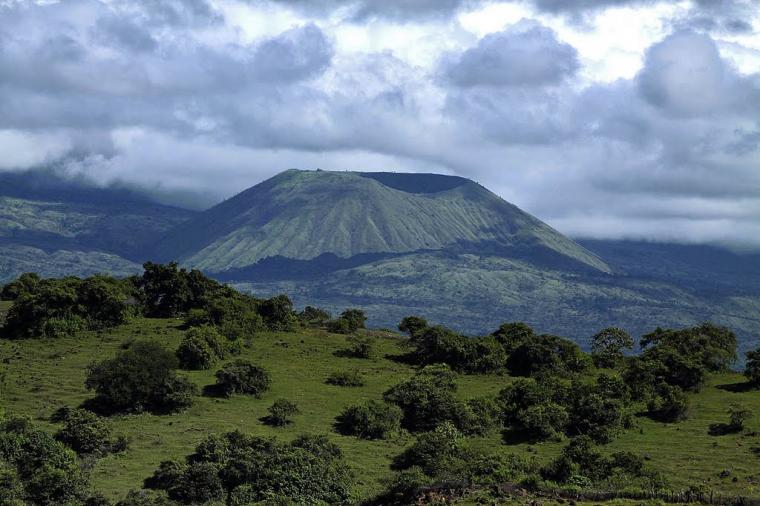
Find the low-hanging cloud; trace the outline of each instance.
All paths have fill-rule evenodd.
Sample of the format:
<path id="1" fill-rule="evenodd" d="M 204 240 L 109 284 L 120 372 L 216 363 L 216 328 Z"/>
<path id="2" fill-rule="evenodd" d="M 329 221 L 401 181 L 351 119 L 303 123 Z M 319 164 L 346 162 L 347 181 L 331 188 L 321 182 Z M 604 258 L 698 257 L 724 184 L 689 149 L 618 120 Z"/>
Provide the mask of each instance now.
<path id="1" fill-rule="evenodd" d="M 581 51 L 548 27 L 554 19 L 623 4 L 645 8 L 649 2 L 582 1 L 556 2 L 536 0 L 536 18 L 506 26 L 479 38 L 468 33 L 430 55 L 428 67 L 404 58 L 404 54 L 335 42 L 343 22 L 351 33 L 366 22 L 368 29 L 404 26 L 443 41 L 437 30 L 463 31 L 452 16 L 478 3 L 461 1 L 400 2 L 275 0 L 272 8 L 285 9 L 293 21 L 252 37 L 241 37 L 220 6 L 226 2 L 244 5 L 244 0 L 144 2 L 75 0 L 46 4 L 27 2 L 0 6 L 0 145 L 4 154 L 0 170 L 19 170 L 50 165 L 105 185 L 113 183 L 148 188 L 164 201 L 199 207 L 228 196 L 287 168 L 420 171 L 452 173 L 475 179 L 516 204 L 576 236 L 655 238 L 673 240 L 752 242 L 759 246 L 760 204 L 760 73 L 737 68 L 723 53 L 723 15 L 718 28 L 701 30 L 682 24 L 693 15 L 717 12 L 702 1 L 663 22 L 668 31 L 642 55 L 642 67 L 632 78 L 596 82 Z M 731 15 L 753 23 L 736 0 L 725 4 Z"/>

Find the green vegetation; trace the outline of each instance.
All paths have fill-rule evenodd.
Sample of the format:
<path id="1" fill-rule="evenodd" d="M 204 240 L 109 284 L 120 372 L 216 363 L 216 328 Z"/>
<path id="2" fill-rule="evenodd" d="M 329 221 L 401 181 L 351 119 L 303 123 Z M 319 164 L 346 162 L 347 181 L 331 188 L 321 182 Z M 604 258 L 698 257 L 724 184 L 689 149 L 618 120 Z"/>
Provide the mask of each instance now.
<path id="1" fill-rule="evenodd" d="M 735 356 L 736 339 L 729 330 L 708 324 L 676 331 L 658 329 L 643 338 L 644 352 L 634 357 L 616 356 L 615 368 L 597 369 L 591 357 L 561 337 L 537 334 L 524 324 L 506 323 L 489 335 L 471 340 L 449 329 L 410 319 L 401 324 L 411 336 L 357 328 L 350 343 L 372 343 L 368 359 L 345 351 L 346 337 L 299 316 L 283 296 L 263 303 L 198 276 L 196 294 L 177 283 L 180 305 L 163 306 L 164 296 L 150 303 L 140 279 L 127 280 L 134 301 L 121 324 L 90 326 L 56 338 L 0 339 L 4 435 L 35 433 L 44 451 L 30 443 L 25 454 L 0 443 L 0 484 L 16 496 L 51 505 L 52 497 L 69 497 L 72 504 L 108 500 L 128 505 L 221 502 L 238 505 L 259 501 L 406 504 L 418 497 L 421 487 L 463 491 L 485 499 L 505 487 L 530 493 L 627 494 L 633 498 L 687 490 L 757 497 L 760 397 L 743 376 L 727 369 Z M 249 313 L 260 318 L 257 330 L 230 338 L 220 331 L 226 318 L 211 317 L 211 307 L 235 308 L 221 314 Z M 178 371 L 181 344 L 191 341 L 205 345 L 214 366 Z M 324 384 L 335 370 L 360 375 L 364 381 L 351 389 Z M 34 454 L 57 455 L 47 467 L 33 468 Z M 157 270 L 175 280 L 187 275 L 171 266 Z M 168 307 L 170 318 L 144 317 L 157 307 Z M 88 322 L 101 308 L 84 308 L 76 315 Z M 19 415 L 34 418 L 35 426 L 20 422 Z"/>

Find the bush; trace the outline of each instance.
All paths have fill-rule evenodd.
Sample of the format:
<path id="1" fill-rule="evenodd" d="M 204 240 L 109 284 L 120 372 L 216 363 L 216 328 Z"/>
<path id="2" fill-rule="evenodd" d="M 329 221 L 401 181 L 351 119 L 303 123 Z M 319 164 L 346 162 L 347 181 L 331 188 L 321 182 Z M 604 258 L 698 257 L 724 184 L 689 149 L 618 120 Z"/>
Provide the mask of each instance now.
<path id="1" fill-rule="evenodd" d="M 345 407 L 336 420 L 336 429 L 343 435 L 354 435 L 366 439 L 383 439 L 400 428 L 400 423 L 402 412 L 399 407 L 383 402 L 371 400 L 362 404 Z"/>
<path id="2" fill-rule="evenodd" d="M 360 387 L 365 386 L 365 381 L 362 375 L 357 371 L 338 371 L 330 374 L 326 380 L 326 383 L 337 386 L 350 387 Z"/>
<path id="3" fill-rule="evenodd" d="M 424 318 L 417 316 L 407 316 L 401 320 L 398 326 L 399 331 L 403 332 L 408 334 L 410 338 L 415 339 L 424 332 L 424 330 L 428 328 L 428 322 Z"/>
<path id="4" fill-rule="evenodd" d="M 417 504 L 417 499 L 422 488 L 429 486 L 432 481 L 424 472 L 420 467 L 415 466 L 395 472 L 393 477 L 385 481 L 385 489 L 381 496 L 375 501 L 376 504 L 389 505 L 402 505 Z"/>
<path id="5" fill-rule="evenodd" d="M 372 357 L 374 342 L 376 341 L 370 337 L 364 337 L 352 336 L 352 337 L 347 338 L 350 347 L 344 350 L 340 350 L 336 355 L 361 359 L 369 359 Z"/>
<path id="6" fill-rule="evenodd" d="M 216 386 L 223 395 L 228 396 L 236 393 L 241 394 L 249 394 L 258 398 L 271 387 L 271 379 L 269 375 L 265 370 L 246 361 L 242 360 L 236 360 L 216 372 Z"/>
<path id="7" fill-rule="evenodd" d="M 299 320 L 305 325 L 310 326 L 316 326 L 316 327 L 325 325 L 331 318 L 331 314 L 327 311 L 320 308 L 310 306 L 306 306 L 302 312 L 298 316 Z"/>
<path id="8" fill-rule="evenodd" d="M 752 416 L 752 412 L 744 406 L 738 404 L 734 404 L 728 409 L 729 423 L 721 423 L 711 424 L 708 433 L 715 436 L 741 432 L 745 427 L 745 422 Z"/>
<path id="9" fill-rule="evenodd" d="M 169 506 L 169 501 L 162 495 L 149 491 L 144 490 L 134 491 L 135 490 L 129 492 L 124 499 L 115 504 L 118 506 Z"/>
<path id="10" fill-rule="evenodd" d="M 111 440 L 112 428 L 110 421 L 88 411 L 79 409 L 71 411 L 66 415 L 63 428 L 56 434 L 56 438 L 71 448 L 79 454 L 84 454 L 110 451 L 113 443 Z"/>
<path id="11" fill-rule="evenodd" d="M 584 354 L 576 344 L 566 339 L 550 335 L 540 335 L 524 341 L 516 345 L 509 355 L 506 365 L 513 376 L 536 376 L 543 375 L 566 376 L 586 370 L 590 364 L 588 356 Z"/>
<path id="12" fill-rule="evenodd" d="M 300 414 L 300 411 L 295 403 L 284 399 L 277 399 L 268 409 L 268 415 L 265 419 L 265 423 L 275 426 L 281 427 L 293 422 L 289 419 L 293 416 Z"/>
<path id="13" fill-rule="evenodd" d="M 153 476 L 160 475 L 162 488 L 168 490 L 171 498 L 187 504 L 213 500 L 226 501 L 231 505 L 263 502 L 275 497 L 283 504 L 290 502 L 298 504 L 341 504 L 348 501 L 353 484 L 353 478 L 340 449 L 322 436 L 302 436 L 287 444 L 271 439 L 248 436 L 238 432 L 231 432 L 218 436 L 210 436 L 199 444 L 195 453 L 187 458 L 188 466 L 180 473 L 172 466 L 161 464 L 165 468 L 170 468 L 170 472 L 163 471 Z"/>
<path id="14" fill-rule="evenodd" d="M 87 370 L 86 387 L 95 391 L 100 405 L 112 411 L 124 411 L 139 412 L 145 410 L 160 412 L 172 412 L 184 409 L 192 404 L 192 396 L 197 392 L 197 388 L 185 379 L 177 376 L 174 370 L 178 366 L 176 357 L 156 343 L 136 340 L 128 349 L 120 351 L 115 358 L 90 365 Z"/>
<path id="15" fill-rule="evenodd" d="M 419 363 L 426 364 L 445 363 L 455 370 L 470 373 L 484 373 L 497 372 L 505 369 L 507 362 L 507 355 L 500 343 L 492 336 L 477 338 L 470 338 L 457 333 L 443 326 L 433 326 L 420 330 L 413 339 L 416 348 L 414 353 Z"/>
<path id="16" fill-rule="evenodd" d="M 144 487 L 150 489 L 167 490 L 179 481 L 183 475 L 187 466 L 185 463 L 172 460 L 161 461 L 158 468 L 151 477 L 147 478 L 144 482 Z"/>
<path id="17" fill-rule="evenodd" d="M 258 311 L 265 325 L 269 330 L 278 331 L 282 331 L 291 329 L 296 321 L 293 309 L 292 301 L 285 295 L 278 295 L 278 296 L 262 301 L 259 306 Z"/>
<path id="18" fill-rule="evenodd" d="M 40 281 L 39 274 L 31 272 L 33 273 L 24 273 L 19 276 L 19 278 L 4 285 L 0 291 L 0 300 L 5 301 L 14 301 L 23 294 L 30 294 L 35 291 Z"/>
<path id="19" fill-rule="evenodd" d="M 413 445 L 394 460 L 394 467 L 401 469 L 409 468 L 415 466 L 421 468 L 428 476 L 435 476 L 452 467 L 454 462 L 461 457 L 463 449 L 463 436 L 451 422 L 444 422 L 433 430 L 419 435 Z"/>
<path id="20" fill-rule="evenodd" d="M 679 387 L 666 384 L 660 384 L 656 389 L 656 394 L 648 403 L 648 410 L 649 414 L 653 419 L 664 422 L 677 422 L 686 419 L 688 415 L 690 404 L 687 394 Z"/>
<path id="21" fill-rule="evenodd" d="M 228 344 L 215 328 L 211 326 L 201 326 L 188 330 L 177 350 L 176 354 L 180 365 L 183 369 L 194 370 L 205 370 L 210 369 L 215 361 L 226 357 L 230 348 Z"/>
<path id="22" fill-rule="evenodd" d="M 468 412 L 466 405 L 455 397 L 456 385 L 454 381 L 455 375 L 447 366 L 427 366 L 410 379 L 392 387 L 383 394 L 385 400 L 399 406 L 403 410 L 402 426 L 412 431 L 422 431 L 431 430 L 442 423 L 447 421 L 461 427 Z"/>
<path id="23" fill-rule="evenodd" d="M 356 332 L 357 330 L 365 328 L 366 316 L 362 310 L 358 309 L 347 309 L 336 319 L 328 322 L 328 330 L 331 332 L 345 334 Z"/>
<path id="24" fill-rule="evenodd" d="M 756 350 L 747 352 L 746 355 L 747 360 L 744 373 L 752 387 L 756 388 L 760 388 L 760 347 Z"/>
<path id="25" fill-rule="evenodd" d="M 558 403 L 555 396 L 562 397 L 563 393 L 558 389 L 552 389 L 546 385 L 533 380 L 519 379 L 502 390 L 496 399 L 502 410 L 504 423 L 518 439 L 524 439 L 532 441 L 541 441 L 549 439 L 555 439 L 566 430 L 569 419 L 568 413 L 564 406 Z"/>

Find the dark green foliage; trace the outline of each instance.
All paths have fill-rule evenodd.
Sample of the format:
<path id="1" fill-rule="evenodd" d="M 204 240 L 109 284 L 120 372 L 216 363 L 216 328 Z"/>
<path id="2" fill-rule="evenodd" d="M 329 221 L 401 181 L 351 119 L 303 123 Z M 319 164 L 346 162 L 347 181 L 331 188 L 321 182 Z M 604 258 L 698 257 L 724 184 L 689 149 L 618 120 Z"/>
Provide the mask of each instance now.
<path id="1" fill-rule="evenodd" d="M 241 394 L 250 394 L 257 398 L 270 388 L 271 383 L 271 379 L 268 373 L 263 369 L 245 360 L 235 360 L 216 372 L 216 385 L 222 395 L 229 396 L 236 393 Z"/>
<path id="2" fill-rule="evenodd" d="M 277 399 L 268 409 L 268 416 L 265 417 L 265 423 L 273 426 L 280 427 L 284 426 L 292 422 L 291 417 L 300 414 L 300 411 L 295 403 L 284 399 Z"/>
<path id="3" fill-rule="evenodd" d="M 433 481 L 419 466 L 414 466 L 394 473 L 393 477 L 385 481 L 385 489 L 382 495 L 375 500 L 375 504 L 390 505 L 407 505 L 416 503 L 420 490 L 424 487 L 430 486 Z"/>
<path id="4" fill-rule="evenodd" d="M 558 389 L 553 389 L 548 385 L 529 379 L 519 379 L 501 391 L 498 397 L 498 402 L 502 409 L 503 422 L 505 426 L 509 427 L 518 438 L 539 441 L 556 438 L 565 431 L 569 418 L 566 408 L 557 401 L 556 396 L 563 396 Z"/>
<path id="5" fill-rule="evenodd" d="M 311 306 L 306 306 L 302 312 L 298 314 L 298 318 L 304 326 L 320 327 L 326 325 L 332 316 L 329 312 L 320 308 Z"/>
<path id="6" fill-rule="evenodd" d="M 294 314 L 292 301 L 285 295 L 279 295 L 269 299 L 262 301 L 259 306 L 259 312 L 267 328 L 271 330 L 288 330 L 293 326 L 296 320 Z"/>
<path id="7" fill-rule="evenodd" d="M 185 504 L 201 504 L 212 501 L 222 501 L 226 495 L 219 473 L 219 467 L 216 463 L 204 462 L 193 462 L 187 466 L 177 480 L 169 486 L 168 491 L 169 498 Z"/>
<path id="8" fill-rule="evenodd" d="M 709 371 L 714 372 L 729 370 L 730 366 L 736 361 L 737 357 L 736 353 L 737 343 L 735 334 L 727 328 L 708 323 L 704 323 L 700 325 L 680 330 L 663 329 L 659 328 L 653 332 L 642 337 L 641 342 L 642 349 L 663 348 L 673 348 L 677 354 L 694 359 Z"/>
<path id="9" fill-rule="evenodd" d="M 455 375 L 447 366 L 427 366 L 413 377 L 392 387 L 384 393 L 385 400 L 399 406 L 403 410 L 402 426 L 412 431 L 422 431 L 431 430 L 445 421 L 452 422 L 457 426 L 461 428 L 467 424 L 471 413 L 465 404 L 455 397 L 456 385 L 454 381 Z"/>
<path id="10" fill-rule="evenodd" d="M 583 435 L 590 437 L 594 442 L 602 444 L 610 442 L 617 433 L 623 428 L 623 406 L 620 400 L 606 396 L 595 387 L 575 382 L 570 390 L 571 399 L 567 409 L 569 416 L 567 427 L 567 434 L 572 436 Z"/>
<path id="11" fill-rule="evenodd" d="M 622 488 L 637 485 L 644 489 L 651 490 L 659 490 L 663 488 L 665 483 L 663 478 L 646 467 L 643 458 L 629 452 L 620 452 L 614 453 L 608 457 L 603 456 L 594 444 L 592 439 L 586 436 L 579 436 L 571 441 L 562 451 L 559 457 L 543 468 L 541 472 L 545 478 L 559 483 L 579 485 L 585 487 L 589 487 L 595 484 L 601 485 L 605 483 L 616 482 L 618 488 Z"/>
<path id="12" fill-rule="evenodd" d="M 6 489 L 9 495 L 22 495 L 25 502 L 29 504 L 50 506 L 85 500 L 87 493 L 87 482 L 81 472 L 74 452 L 45 432 L 35 429 L 28 420 L 15 418 L 3 421 L 0 425 L 0 463 L 4 463 L 0 468 L 0 491 Z"/>
<path id="13" fill-rule="evenodd" d="M 0 291 L 0 300 L 5 301 L 14 301 L 23 294 L 29 294 L 35 291 L 37 286 L 40 281 L 40 276 L 36 273 L 33 272 L 29 273 L 24 273 L 19 276 L 19 278 L 4 285 Z"/>
<path id="14" fill-rule="evenodd" d="M 146 315 L 153 317 L 174 317 L 186 313 L 192 308 L 201 307 L 201 297 L 209 293 L 218 284 L 206 278 L 198 271 L 188 272 L 184 269 L 180 269 L 175 261 L 165 265 L 148 262 L 143 265 L 144 273 L 138 283 L 144 298 Z"/>
<path id="15" fill-rule="evenodd" d="M 357 330 L 365 328 L 366 316 L 363 310 L 357 309 L 345 309 L 337 319 L 328 322 L 328 330 L 331 332 L 345 334 L 356 332 Z"/>
<path id="16" fill-rule="evenodd" d="M 80 330 L 109 328 L 121 324 L 126 320 L 128 313 L 126 302 L 128 296 L 125 284 L 115 279 L 101 276 L 95 276 L 82 280 L 77 278 L 49 279 L 38 281 L 32 291 L 22 291 L 8 313 L 3 331 L 4 337 L 11 339 L 36 338 L 54 338 L 72 334 Z"/>
<path id="17" fill-rule="evenodd" d="M 502 345 L 507 353 L 511 353 L 516 348 L 532 339 L 535 335 L 533 329 L 525 323 L 519 322 L 512 322 L 508 323 L 504 323 L 492 334 Z"/>
<path id="18" fill-rule="evenodd" d="M 679 387 L 662 383 L 657 385 L 654 391 L 655 392 L 648 402 L 648 411 L 650 416 L 654 419 L 664 422 L 677 422 L 687 418 L 690 406 L 690 402 L 686 393 Z"/>
<path id="19" fill-rule="evenodd" d="M 760 347 L 759 349 L 747 352 L 746 355 L 747 359 L 744 373 L 752 387 L 756 388 L 760 388 Z"/>
<path id="20" fill-rule="evenodd" d="M 394 467 L 401 469 L 409 468 L 415 466 L 421 468 L 428 476 L 435 476 L 452 467 L 453 462 L 461 457 L 463 453 L 463 435 L 451 422 L 444 422 L 430 431 L 418 435 L 415 443 L 403 453 L 394 460 Z"/>
<path id="21" fill-rule="evenodd" d="M 112 438 L 112 427 L 110 421 L 86 410 L 77 409 L 69 411 L 65 416 L 64 425 L 55 437 L 79 454 L 100 453 L 106 453 L 111 450 L 113 443 Z"/>
<path id="22" fill-rule="evenodd" d="M 168 491 L 170 498 L 186 504 L 195 504 L 211 500 L 229 500 L 229 504 L 244 504 L 260 502 L 274 497 L 299 504 L 327 503 L 332 504 L 344 504 L 349 498 L 353 479 L 350 471 L 344 462 L 341 450 L 322 436 L 302 436 L 287 444 L 271 439 L 248 436 L 238 432 L 232 432 L 219 436 L 210 436 L 199 444 L 194 455 L 188 456 L 188 466 L 182 467 L 164 462 L 148 484 Z"/>
<path id="23" fill-rule="evenodd" d="M 217 331 L 215 327 L 205 325 L 200 327 L 195 327 L 188 330 L 183 340 L 180 344 L 176 352 L 180 367 L 184 369 L 193 370 L 206 370 L 211 368 L 214 362 L 218 359 L 223 359 L 227 356 L 229 347 L 225 340 Z"/>
<path id="24" fill-rule="evenodd" d="M 444 363 L 456 370 L 469 373 L 489 373 L 504 370 L 507 363 L 507 354 L 496 338 L 491 336 L 475 338 L 469 338 L 439 325 L 422 329 L 412 339 L 412 343 L 416 346 L 415 355 L 421 364 L 429 364 Z"/>
<path id="25" fill-rule="evenodd" d="M 410 338 L 414 339 L 422 333 L 428 326 L 427 320 L 418 316 L 407 316 L 401 320 L 398 326 L 398 330 L 409 335 Z"/>
<path id="26" fill-rule="evenodd" d="M 115 358 L 89 365 L 85 384 L 87 388 L 95 391 L 102 406 L 114 411 L 125 411 L 138 412 L 145 410 L 160 412 L 172 412 L 182 410 L 192 404 L 192 397 L 196 392 L 196 387 L 184 378 L 177 376 L 174 370 L 178 365 L 176 356 L 154 342 L 136 341 L 128 349 L 120 351 Z"/>
<path id="27" fill-rule="evenodd" d="M 624 356 L 623 354 L 624 350 L 633 350 L 634 341 L 631 336 L 624 330 L 616 327 L 610 327 L 602 330 L 593 337 L 591 346 L 593 358 L 597 367 L 613 368 L 620 363 Z"/>
<path id="28" fill-rule="evenodd" d="M 337 386 L 350 387 L 361 387 L 365 385 L 365 381 L 362 375 L 357 371 L 337 371 L 330 374 L 326 380 L 326 383 Z"/>
<path id="29" fill-rule="evenodd" d="M 346 407 L 336 419 L 336 429 L 343 435 L 354 435 L 366 439 L 383 439 L 399 429 L 402 412 L 399 407 L 385 402 L 371 400 L 364 403 Z"/>
<path id="30" fill-rule="evenodd" d="M 589 359 L 575 343 L 560 337 L 544 334 L 530 338 L 515 346 L 509 355 L 507 366 L 511 374 L 515 376 L 526 376 L 549 375 L 565 376 L 584 371 L 589 367 Z"/>
<path id="31" fill-rule="evenodd" d="M 466 417 L 471 421 L 461 429 L 466 433 L 471 434 L 484 435 L 493 429 L 501 426 L 501 420 L 502 416 L 500 407 L 495 399 L 488 397 L 481 397 L 479 398 L 469 399 L 466 404 L 471 416 Z"/>
<path id="32" fill-rule="evenodd" d="M 152 489 L 167 490 L 180 480 L 187 466 L 186 463 L 173 460 L 167 460 L 161 462 L 153 475 L 144 481 L 144 487 L 148 489 Z"/>
<path id="33" fill-rule="evenodd" d="M 207 315 L 206 320 L 217 327 L 222 335 L 231 341 L 250 339 L 258 332 L 265 328 L 264 320 L 258 312 L 260 301 L 252 297 L 226 288 L 213 296 L 206 296 L 205 301 L 205 311 Z"/>
<path id="34" fill-rule="evenodd" d="M 23 506 L 25 493 L 23 484 L 14 466 L 0 462 L 0 506 Z"/>

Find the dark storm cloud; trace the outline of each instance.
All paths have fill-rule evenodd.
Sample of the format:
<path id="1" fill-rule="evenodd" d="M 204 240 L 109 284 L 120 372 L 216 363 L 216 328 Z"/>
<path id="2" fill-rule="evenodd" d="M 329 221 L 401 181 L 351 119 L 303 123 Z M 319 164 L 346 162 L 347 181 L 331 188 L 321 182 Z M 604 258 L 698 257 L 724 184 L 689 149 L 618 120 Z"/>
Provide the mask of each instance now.
<path id="1" fill-rule="evenodd" d="M 459 87 L 486 86 L 538 86 L 559 83 L 576 72 L 579 67 L 577 51 L 570 45 L 557 40 L 556 35 L 551 29 L 529 22 L 523 22 L 504 31 L 487 35 L 479 41 L 476 46 L 451 59 L 443 70 L 444 75 L 452 83 Z"/>

